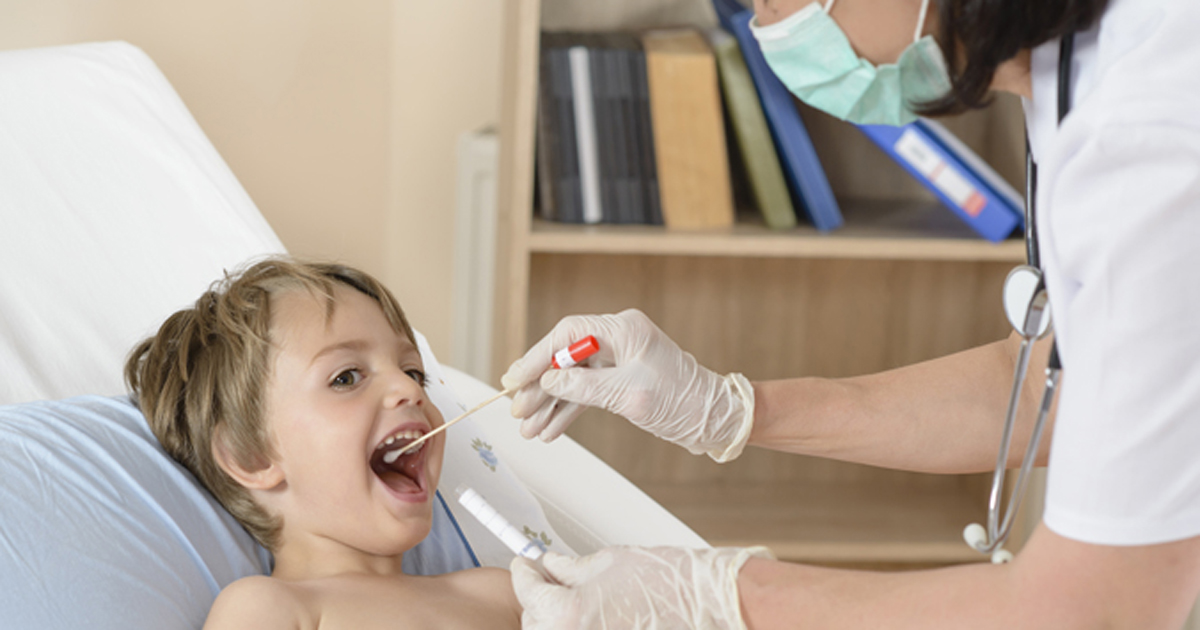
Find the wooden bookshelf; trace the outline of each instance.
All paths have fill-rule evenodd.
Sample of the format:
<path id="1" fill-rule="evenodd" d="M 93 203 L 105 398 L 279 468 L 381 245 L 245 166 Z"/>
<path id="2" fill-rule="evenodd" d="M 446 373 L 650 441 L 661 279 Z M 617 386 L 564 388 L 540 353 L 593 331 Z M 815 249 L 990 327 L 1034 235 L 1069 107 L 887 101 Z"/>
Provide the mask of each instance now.
<path id="1" fill-rule="evenodd" d="M 639 308 L 706 366 L 721 372 L 739 371 L 754 379 L 817 375 L 835 377 L 871 373 L 935 357 L 1003 338 L 1010 330 L 1000 307 L 1000 288 L 1009 268 L 1025 259 L 1019 238 L 996 244 L 978 238 L 854 128 L 802 107 L 802 114 L 846 218 L 846 226 L 827 235 L 806 227 L 774 233 L 743 212 L 733 229 L 684 233 L 651 226 L 586 226 L 557 224 L 534 219 L 534 146 L 539 32 L 542 28 L 608 30 L 686 24 L 709 26 L 715 22 L 708 0 L 507 0 L 500 160 L 497 283 L 492 375 L 497 376 L 564 315 Z M 915 474 L 751 449 L 736 461 L 720 466 L 659 440 L 604 412 L 588 411 L 569 433 L 716 545 L 768 544 L 782 559 L 867 566 L 923 566 L 979 560 L 961 541 L 962 527 L 985 516 L 987 478 L 979 475 L 941 476 Z M 1023 144 L 1018 103 L 1000 100 L 992 109 L 947 122 L 949 127 L 1015 184 L 1019 177 Z"/>

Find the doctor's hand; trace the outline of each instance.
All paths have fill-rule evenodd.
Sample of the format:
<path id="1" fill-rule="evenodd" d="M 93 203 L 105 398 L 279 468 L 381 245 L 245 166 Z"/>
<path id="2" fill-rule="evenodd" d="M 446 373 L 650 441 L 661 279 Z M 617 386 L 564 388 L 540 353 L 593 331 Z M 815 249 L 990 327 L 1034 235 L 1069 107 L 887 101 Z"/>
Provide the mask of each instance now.
<path id="1" fill-rule="evenodd" d="M 738 457 L 749 436 L 754 414 L 754 392 L 748 380 L 740 374 L 720 375 L 699 365 L 692 355 L 683 351 L 642 312 L 632 309 L 614 315 L 568 316 L 510 367 L 501 382 L 506 389 L 521 387 L 513 397 L 512 416 L 523 419 L 520 433 L 528 439 L 539 435 L 545 442 L 559 437 L 586 406 L 600 407 L 622 416 L 648 432 L 679 445 L 696 454 L 707 453 L 720 463 Z M 586 363 L 586 368 L 549 369 L 554 352 L 588 335 L 596 336 L 601 350 Z"/>
<path id="2" fill-rule="evenodd" d="M 744 630 L 746 626 L 741 616 L 737 580 L 742 565 L 751 557 L 772 557 L 764 547 L 711 549 L 612 547 L 581 558 L 572 558 L 550 552 L 541 557 L 542 566 L 519 556 L 510 565 L 514 590 L 523 607 L 522 628 L 536 630 L 559 629 L 648 629 L 665 630 L 669 629 Z"/>

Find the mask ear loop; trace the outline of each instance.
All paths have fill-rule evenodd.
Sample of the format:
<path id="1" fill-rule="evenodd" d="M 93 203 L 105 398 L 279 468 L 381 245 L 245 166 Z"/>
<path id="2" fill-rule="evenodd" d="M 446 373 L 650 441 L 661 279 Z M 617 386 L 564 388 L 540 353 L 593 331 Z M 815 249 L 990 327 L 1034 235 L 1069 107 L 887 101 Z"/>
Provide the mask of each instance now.
<path id="1" fill-rule="evenodd" d="M 829 14 L 836 0 L 827 0 L 823 7 L 824 13 Z"/>
<path id="2" fill-rule="evenodd" d="M 919 17 L 914 34 L 914 38 L 913 39 L 914 43 L 920 39 L 923 31 L 929 8 L 930 0 L 922 0 L 922 3 Z"/>

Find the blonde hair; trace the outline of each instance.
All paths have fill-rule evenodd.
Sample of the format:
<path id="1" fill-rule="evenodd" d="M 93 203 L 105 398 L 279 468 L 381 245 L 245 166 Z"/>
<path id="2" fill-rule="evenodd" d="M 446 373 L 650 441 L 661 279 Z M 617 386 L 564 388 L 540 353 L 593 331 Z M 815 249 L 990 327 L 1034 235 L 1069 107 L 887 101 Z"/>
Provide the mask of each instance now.
<path id="1" fill-rule="evenodd" d="M 165 321 L 155 335 L 136 345 L 126 362 L 125 379 L 133 397 L 165 450 L 198 478 L 217 499 L 265 548 L 276 550 L 281 523 L 254 502 L 249 492 L 218 465 L 214 452 L 214 441 L 244 469 L 262 468 L 273 455 L 264 420 L 265 388 L 271 377 L 271 299 L 285 292 L 303 290 L 326 302 L 326 317 L 331 317 L 336 306 L 333 296 L 337 284 L 351 287 L 376 300 L 394 330 L 416 344 L 415 337 L 396 299 L 382 284 L 364 272 L 339 264 L 301 261 L 290 257 L 272 257 L 252 264 L 214 283 L 191 307 L 176 312 Z"/>

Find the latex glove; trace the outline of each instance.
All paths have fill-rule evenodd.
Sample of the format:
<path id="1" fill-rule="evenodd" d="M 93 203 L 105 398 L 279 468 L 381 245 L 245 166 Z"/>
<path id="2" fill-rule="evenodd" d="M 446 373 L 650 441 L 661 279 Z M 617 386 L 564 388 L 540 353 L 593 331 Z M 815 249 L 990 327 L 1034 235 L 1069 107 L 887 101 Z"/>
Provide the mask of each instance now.
<path id="1" fill-rule="evenodd" d="M 749 437 L 754 415 L 754 392 L 748 380 L 740 374 L 720 375 L 699 365 L 692 355 L 683 351 L 643 313 L 632 308 L 616 315 L 568 316 L 510 367 L 501 380 L 505 388 L 521 387 L 513 397 L 512 416 L 524 419 L 520 431 L 527 439 L 539 435 L 545 442 L 559 437 L 586 406 L 600 407 L 622 416 L 656 436 L 675 443 L 696 454 L 707 453 L 720 463 L 738 457 Z M 590 334 L 596 336 L 601 350 L 586 363 L 587 369 L 549 370 L 552 353 Z"/>
<path id="2" fill-rule="evenodd" d="M 743 630 L 746 626 L 741 616 L 737 580 L 741 567 L 751 557 L 772 557 L 764 547 L 741 548 L 691 549 L 671 547 L 611 547 L 581 558 L 572 558 L 554 553 L 543 554 L 540 565 L 518 556 L 510 566 L 514 589 L 523 608 L 522 627 L 527 630 L 593 629 L 634 630 L 644 629 Z"/>

